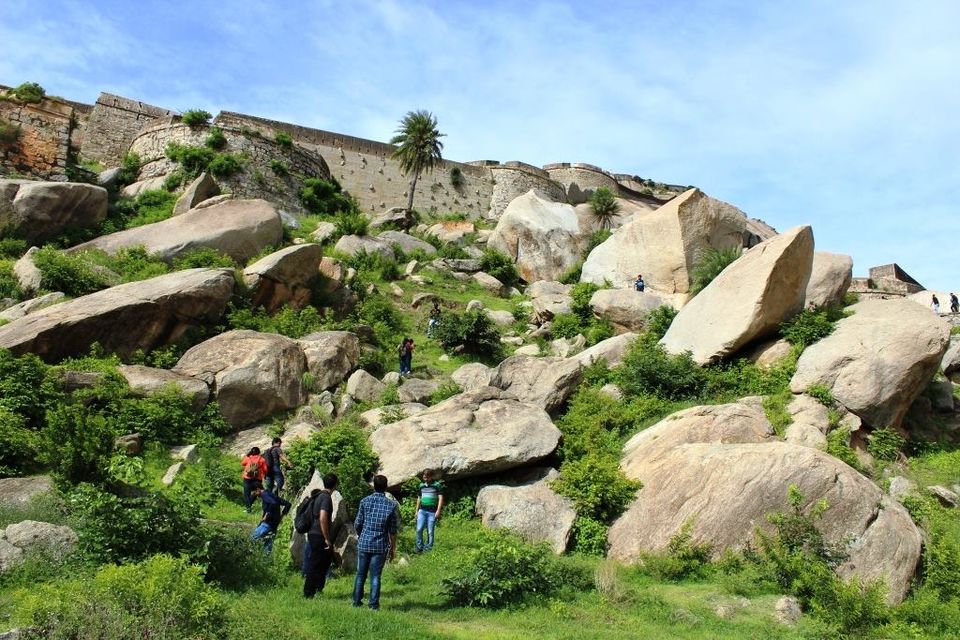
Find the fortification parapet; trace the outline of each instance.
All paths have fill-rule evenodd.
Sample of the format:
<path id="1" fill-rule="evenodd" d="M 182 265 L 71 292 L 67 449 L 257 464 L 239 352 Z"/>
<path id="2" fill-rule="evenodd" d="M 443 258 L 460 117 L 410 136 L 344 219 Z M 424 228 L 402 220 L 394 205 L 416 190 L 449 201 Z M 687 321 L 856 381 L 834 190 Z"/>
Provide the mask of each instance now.
<path id="1" fill-rule="evenodd" d="M 243 156 L 243 170 L 235 175 L 216 179 L 223 189 L 243 198 L 262 198 L 273 202 L 289 213 L 305 213 L 297 195 L 303 185 L 303 177 L 331 178 L 329 169 L 322 157 L 305 148 L 280 144 L 273 139 L 260 136 L 249 130 L 243 130 L 218 123 L 227 143 L 224 150 Z M 191 127 L 174 118 L 167 117 L 146 127 L 131 143 L 130 150 L 139 154 L 143 164 L 140 174 L 140 180 L 168 175 L 177 168 L 177 164 L 166 157 L 165 150 L 171 142 L 187 145 L 202 145 L 209 134 L 209 126 Z M 286 170 L 285 174 L 276 172 L 274 161 L 281 163 Z"/>
<path id="2" fill-rule="evenodd" d="M 620 195 L 620 188 L 616 179 L 611 174 L 596 166 L 583 163 L 552 163 L 544 167 L 550 178 L 562 186 L 565 192 L 566 201 L 574 205 L 586 202 L 589 198 L 598 188 L 605 187 L 616 195 Z"/>
<path id="3" fill-rule="evenodd" d="M 145 126 L 158 118 L 175 115 L 173 111 L 138 101 L 102 92 L 91 110 L 85 126 L 80 147 L 80 153 L 84 158 L 101 162 L 105 166 L 118 166 L 133 140 Z"/>
<path id="4" fill-rule="evenodd" d="M 53 98 L 46 98 L 36 103 L 28 103 L 15 100 L 0 100 L 0 124 L 4 124 L 8 139 L 0 141 L 0 173 L 16 173 L 52 181 L 66 181 L 70 151 L 73 107 L 65 101 Z M 0 86 L 0 92 L 8 91 L 9 87 Z"/>
<path id="5" fill-rule="evenodd" d="M 566 195 L 563 186 L 552 180 L 548 172 L 532 165 L 517 161 L 511 161 L 498 165 L 488 167 L 491 172 L 494 181 L 494 185 L 487 215 L 488 219 L 499 219 L 511 201 L 517 197 L 533 189 L 541 198 L 557 202 L 566 202 Z"/>

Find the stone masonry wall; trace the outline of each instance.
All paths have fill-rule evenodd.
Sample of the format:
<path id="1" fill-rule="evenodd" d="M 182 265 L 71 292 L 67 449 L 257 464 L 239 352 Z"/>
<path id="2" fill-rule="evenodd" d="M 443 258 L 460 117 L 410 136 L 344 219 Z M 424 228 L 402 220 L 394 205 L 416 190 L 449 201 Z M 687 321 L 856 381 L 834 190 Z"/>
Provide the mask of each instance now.
<path id="1" fill-rule="evenodd" d="M 133 140 L 145 126 L 158 118 L 173 116 L 173 111 L 107 93 L 101 93 L 91 111 L 84 130 L 80 153 L 83 158 L 98 161 L 106 167 L 118 166 Z"/>
<path id="2" fill-rule="evenodd" d="M 0 125 L 7 124 L 15 130 L 19 129 L 15 140 L 5 143 L 0 140 L 0 174 L 20 174 L 51 181 L 67 181 L 66 170 L 70 152 L 71 120 L 73 109 L 68 103 L 55 99 L 45 99 L 38 103 L 24 103 L 14 100 L 0 100 Z"/>
<path id="3" fill-rule="evenodd" d="M 222 189 L 242 198 L 263 198 L 276 203 L 281 209 L 290 213 L 305 213 L 297 195 L 303 185 L 303 177 L 330 178 L 330 172 L 322 157 L 297 145 L 290 147 L 279 144 L 272 139 L 254 135 L 220 123 L 220 127 L 228 144 L 222 151 L 238 154 L 243 158 L 243 171 L 225 178 L 215 178 Z M 170 141 L 188 145 L 202 145 L 209 132 L 210 126 L 191 127 L 173 119 L 167 118 L 147 128 L 133 140 L 130 150 L 139 154 L 143 163 L 139 177 L 143 180 L 167 175 L 178 168 L 178 164 L 165 157 L 165 150 Z M 270 165 L 273 160 L 281 162 L 288 168 L 288 175 L 278 175 Z"/>
<path id="4" fill-rule="evenodd" d="M 566 202 L 566 194 L 564 188 L 559 184 L 551 180 L 550 176 L 545 170 L 520 162 L 512 161 L 503 164 L 489 167 L 495 183 L 487 217 L 491 219 L 499 219 L 510 202 L 517 197 L 532 189 L 540 196 L 551 201 Z"/>
<path id="5" fill-rule="evenodd" d="M 551 179 L 560 184 L 565 189 L 567 202 L 574 205 L 586 202 L 593 193 L 600 187 L 606 187 L 616 196 L 620 191 L 618 183 L 614 176 L 593 165 L 578 163 L 557 163 L 548 165 L 544 167 Z"/>
<path id="6" fill-rule="evenodd" d="M 231 112 L 220 112 L 215 121 L 222 126 L 259 131 L 264 138 L 272 139 L 277 132 L 285 132 L 297 143 L 319 154 L 326 162 L 333 176 L 345 190 L 355 197 L 364 211 L 375 214 L 397 206 L 406 207 L 408 195 L 409 179 L 400 170 L 398 162 L 391 158 L 394 149 L 392 145 Z M 487 216 L 494 186 L 490 171 L 486 167 L 444 160 L 433 172 L 421 175 L 415 191 L 414 208 L 423 213 L 461 212 L 473 219 Z M 451 171 L 459 167 L 463 184 L 455 188 L 451 182 Z"/>

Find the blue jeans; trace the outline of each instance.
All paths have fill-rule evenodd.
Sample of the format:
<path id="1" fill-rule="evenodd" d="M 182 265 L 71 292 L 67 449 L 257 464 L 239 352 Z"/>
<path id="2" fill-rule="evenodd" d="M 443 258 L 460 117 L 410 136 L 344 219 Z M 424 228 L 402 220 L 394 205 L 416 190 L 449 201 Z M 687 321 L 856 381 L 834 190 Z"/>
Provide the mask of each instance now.
<path id="1" fill-rule="evenodd" d="M 416 530 L 416 548 L 419 552 L 424 550 L 428 551 L 432 550 L 434 542 L 434 533 L 436 522 L 436 516 L 435 512 L 419 509 L 417 513 Z M 424 528 L 427 528 L 427 540 L 425 545 L 422 540 Z"/>
<path id="2" fill-rule="evenodd" d="M 353 596 L 353 605 L 357 607 L 361 606 L 364 593 L 364 587 L 368 570 L 370 574 L 370 588 L 369 609 L 379 609 L 380 584 L 382 571 L 385 563 L 387 554 L 370 552 L 358 551 L 357 568 Z"/>
<path id="3" fill-rule="evenodd" d="M 267 523 L 265 522 L 261 522 L 251 535 L 251 539 L 256 540 L 262 539 L 265 553 L 271 554 L 276 532 L 276 529 Z"/>
<path id="4" fill-rule="evenodd" d="M 277 495 L 279 495 L 285 483 L 285 479 L 282 471 L 272 471 L 267 473 L 263 481 L 264 487 L 267 490 L 272 492 Z"/>

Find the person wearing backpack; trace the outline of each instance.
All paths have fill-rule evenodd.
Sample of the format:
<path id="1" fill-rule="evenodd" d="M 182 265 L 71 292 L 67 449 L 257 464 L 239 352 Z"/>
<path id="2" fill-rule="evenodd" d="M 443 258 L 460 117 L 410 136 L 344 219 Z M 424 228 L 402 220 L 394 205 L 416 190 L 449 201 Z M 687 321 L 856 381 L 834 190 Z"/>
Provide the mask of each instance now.
<path id="1" fill-rule="evenodd" d="M 268 466 L 266 461 L 261 454 L 259 447 L 253 447 L 241 461 L 242 468 L 243 492 L 246 512 L 251 514 L 253 501 L 255 498 L 253 495 L 253 490 L 255 486 L 261 484 L 268 471 Z"/>
<path id="2" fill-rule="evenodd" d="M 289 511 L 291 507 L 291 503 L 265 489 L 258 482 L 253 492 L 256 497 L 261 498 L 263 515 L 260 523 L 250 536 L 254 540 L 263 540 L 264 553 L 271 553 L 277 530 L 282 519 Z"/>
<path id="3" fill-rule="evenodd" d="M 283 452 L 281 448 L 282 442 L 281 438 L 275 437 L 272 441 L 272 446 L 268 450 L 264 456 L 268 469 L 265 475 L 264 484 L 267 489 L 272 491 L 277 494 L 281 492 L 285 482 L 285 477 L 283 471 L 283 466 L 291 467 L 289 460 Z"/>
<path id="4" fill-rule="evenodd" d="M 295 529 L 300 533 L 306 533 L 310 551 L 309 562 L 304 580 L 303 597 L 311 600 L 318 593 L 322 593 L 333 557 L 332 521 L 333 517 L 333 505 L 331 495 L 338 485 L 338 476 L 330 472 L 322 478 L 324 488 L 312 491 L 310 496 L 298 506 L 295 522 Z M 309 528 L 305 527 L 309 522 Z"/>

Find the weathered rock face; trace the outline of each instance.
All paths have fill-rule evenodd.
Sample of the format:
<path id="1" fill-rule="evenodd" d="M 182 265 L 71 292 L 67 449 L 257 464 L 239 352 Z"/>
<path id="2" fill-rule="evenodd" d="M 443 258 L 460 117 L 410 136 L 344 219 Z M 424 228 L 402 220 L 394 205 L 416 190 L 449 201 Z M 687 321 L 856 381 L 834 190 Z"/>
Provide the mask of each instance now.
<path id="1" fill-rule="evenodd" d="M 618 366 L 638 334 L 633 333 L 625 333 L 600 342 L 572 357 L 586 367 L 602 358 L 610 368 Z"/>
<path id="2" fill-rule="evenodd" d="M 960 338 L 951 338 L 950 343 L 941 361 L 941 367 L 944 375 L 955 383 L 960 382 Z"/>
<path id="3" fill-rule="evenodd" d="M 525 292 L 531 299 L 534 315 L 538 321 L 542 322 L 552 319 L 555 315 L 572 313 L 572 298 L 570 294 L 572 286 L 553 281 L 537 281 L 530 285 Z"/>
<path id="4" fill-rule="evenodd" d="M 0 572 L 5 572 L 19 565 L 29 553 L 42 549 L 49 553 L 60 554 L 69 553 L 76 545 L 78 541 L 77 535 L 70 527 L 29 520 L 25 520 L 16 524 L 12 524 L 0 531 Z"/>
<path id="5" fill-rule="evenodd" d="M 829 416 L 827 408 L 817 400 L 807 395 L 799 395 L 793 397 L 788 407 L 788 411 L 793 420 L 786 430 L 785 440 L 788 442 L 821 450 L 826 450 L 827 441 L 826 434 L 829 429 Z"/>
<path id="6" fill-rule="evenodd" d="M 579 384 L 582 378 L 583 365 L 575 359 L 566 360 L 561 358 L 547 357 L 511 356 L 500 363 L 491 379 L 491 385 L 503 390 L 502 397 L 521 401 L 542 407 L 549 413 L 559 410 Z"/>
<path id="7" fill-rule="evenodd" d="M 302 383 L 302 375 L 307 369 L 306 359 L 297 342 L 281 335 L 260 333 L 246 330 L 235 330 L 217 336 L 189 349 L 173 369 L 177 373 L 194 377 L 208 383 L 226 421 L 238 429 L 276 412 L 293 408 L 303 403 L 306 398 Z"/>
<path id="8" fill-rule="evenodd" d="M 502 252 L 514 259 L 522 278 L 527 282 L 542 280 L 556 280 L 579 262 L 589 240 L 590 226 L 582 228 L 574 207 L 565 203 L 552 202 L 542 198 L 532 190 L 514 199 L 506 208 L 488 241 L 488 246 Z"/>
<path id="9" fill-rule="evenodd" d="M 428 408 L 426 405 L 415 402 L 407 402 L 396 405 L 390 405 L 374 408 L 364 412 L 360 416 L 360 422 L 368 428 L 375 429 L 385 424 L 398 421 L 423 412 Z"/>
<path id="10" fill-rule="evenodd" d="M 297 341 L 305 355 L 309 372 L 314 376 L 314 387 L 319 390 L 329 389 L 340 384 L 346 377 L 358 365 L 360 356 L 360 345 L 358 337 L 351 332 L 337 331 L 326 331 L 309 334 Z"/>
<path id="11" fill-rule="evenodd" d="M 496 278 L 482 271 L 472 274 L 471 279 L 493 295 L 501 296 L 505 294 L 506 288 L 502 282 Z"/>
<path id="12" fill-rule="evenodd" d="M 770 527 L 765 515 L 787 509 L 786 497 L 791 484 L 800 488 L 808 506 L 824 498 L 829 505 L 818 525 L 828 541 L 842 542 L 852 537 L 847 549 L 850 558 L 837 570 L 843 577 L 856 576 L 862 580 L 884 579 L 889 586 L 891 602 L 899 602 L 906 593 L 920 556 L 922 537 L 905 510 L 881 492 L 872 482 L 835 458 L 814 449 L 776 441 L 761 409 L 739 404 L 695 408 L 677 413 L 638 435 L 625 445 L 621 466 L 628 477 L 644 482 L 633 505 L 612 526 L 609 533 L 609 556 L 624 560 L 635 560 L 641 551 L 663 551 L 671 538 L 691 519 L 693 541 L 710 543 L 716 555 L 727 549 L 740 549 L 752 539 L 754 527 Z"/>
<path id="13" fill-rule="evenodd" d="M 826 385 L 839 403 L 874 427 L 898 426 L 913 401 L 917 398 L 936 371 L 949 342 L 949 325 L 930 311 L 908 300 L 874 300 L 863 301 L 848 308 L 854 315 L 839 320 L 833 333 L 806 349 L 798 361 L 796 373 L 791 381 L 791 390 L 796 393 L 804 392 L 814 384 Z"/>
<path id="14" fill-rule="evenodd" d="M 370 254 L 375 254 L 387 259 L 393 259 L 395 255 L 392 244 L 387 240 L 377 237 L 367 236 L 345 235 L 340 238 L 335 245 L 335 251 L 350 256 L 363 252 Z"/>
<path id="15" fill-rule="evenodd" d="M 426 380 L 414 378 L 407 378 L 398 389 L 398 395 L 402 403 L 425 403 L 429 401 L 432 394 L 440 388 L 441 382 L 434 380 Z"/>
<path id="16" fill-rule="evenodd" d="M 637 275 L 642 273 L 648 290 L 661 296 L 675 306 L 680 306 L 686 301 L 690 288 L 690 272 L 708 248 L 721 250 L 742 247 L 747 217 L 732 205 L 711 198 L 696 189 L 691 189 L 651 213 L 637 216 L 618 230 L 607 240 L 592 251 L 583 265 L 581 281 L 602 284 L 608 280 L 617 288 L 631 288 Z"/>
<path id="17" fill-rule="evenodd" d="M 437 252 L 434 246 L 418 238 L 403 232 L 390 230 L 379 233 L 377 237 L 393 245 L 397 246 L 404 252 L 409 254 L 419 250 L 428 255 L 433 255 Z"/>
<path id="18" fill-rule="evenodd" d="M 286 304 L 298 309 L 303 307 L 310 301 L 311 291 L 310 287 L 311 281 L 319 277 L 319 265 L 324 256 L 321 245 L 309 243 L 287 247 L 265 257 L 244 269 L 243 276 L 246 283 L 249 287 L 254 307 L 263 307 L 270 313 Z"/>
<path id="19" fill-rule="evenodd" d="M 178 216 L 188 212 L 198 204 L 203 201 L 220 194 L 220 189 L 216 182 L 210 174 L 203 172 L 186 188 L 175 204 L 172 214 L 174 216 Z"/>
<path id="20" fill-rule="evenodd" d="M 810 279 L 807 286 L 805 300 L 805 306 L 821 307 L 841 305 L 852 280 L 853 259 L 846 255 L 823 252 L 815 252 L 812 267 Z"/>
<path id="21" fill-rule="evenodd" d="M 494 370 L 481 363 L 469 363 L 461 366 L 451 375 L 451 379 L 460 386 L 463 391 L 470 391 L 480 388 L 490 386 Z"/>
<path id="22" fill-rule="evenodd" d="M 347 381 L 346 390 L 347 395 L 361 402 L 374 402 L 378 400 L 386 388 L 387 385 L 377 379 L 365 371 L 361 369 L 354 372 Z"/>
<path id="23" fill-rule="evenodd" d="M 449 480 L 496 472 L 524 465 L 549 455 L 556 448 L 560 434 L 544 410 L 534 405 L 502 398 L 499 389 L 485 387 L 451 397 L 424 412 L 379 428 L 369 438 L 371 445 L 381 460 L 380 473 L 384 474 L 394 486 L 418 475 L 425 469 L 434 469 L 442 477 Z"/>
<path id="24" fill-rule="evenodd" d="M 26 293 L 31 294 L 39 290 L 42 282 L 42 273 L 33 261 L 33 257 L 40 250 L 36 247 L 31 247 L 28 251 L 15 262 L 13 268 L 14 275 L 17 279 L 20 286 Z"/>
<path id="25" fill-rule="evenodd" d="M 139 349 L 147 350 L 177 341 L 189 327 L 218 319 L 223 314 L 235 284 L 232 271 L 224 269 L 191 269 L 118 286 L 46 308 L 0 327 L 0 347 L 8 348 L 17 355 L 30 352 L 52 362 L 68 356 L 88 353 L 92 342 L 99 342 L 106 351 L 128 355 Z"/>
<path id="26" fill-rule="evenodd" d="M 416 219 L 414 212 L 403 207 L 393 207 L 383 212 L 375 215 L 368 225 L 372 229 L 377 229 L 388 225 L 403 229 L 408 229 L 416 224 Z"/>
<path id="27" fill-rule="evenodd" d="M 53 305 L 63 301 L 66 297 L 64 293 L 60 292 L 52 292 L 47 294 L 28 300 L 12 306 L 0 312 L 0 319 L 11 321 L 16 320 L 42 309 Z"/>
<path id="28" fill-rule="evenodd" d="M 57 182 L 44 182 L 0 179 L 0 228 L 17 237 L 21 237 L 31 243 L 54 236 L 68 228 L 94 225 L 106 217 L 108 200 L 107 191 L 102 187 L 81 183 Z"/>
<path id="29" fill-rule="evenodd" d="M 748 343 L 775 331 L 779 324 L 801 311 L 813 257 L 813 235 L 809 226 L 802 226 L 779 235 L 749 250 L 729 266 L 679 312 L 661 342 L 670 353 L 691 352 L 694 360 L 701 364 L 732 355 Z"/>
<path id="30" fill-rule="evenodd" d="M 466 236 L 476 231 L 475 225 L 469 221 L 443 221 L 429 227 L 425 232 L 436 237 L 444 243 L 462 243 Z"/>
<path id="31" fill-rule="evenodd" d="M 341 534 L 341 530 L 348 526 L 352 531 L 352 521 L 348 512 L 347 505 L 339 491 L 333 491 L 331 495 L 332 509 L 330 527 L 330 535 L 335 541 Z M 304 552 L 306 544 L 306 535 L 298 533 L 292 528 L 289 547 L 292 565 L 298 568 L 302 566 Z M 318 470 L 314 470 L 311 479 L 298 495 L 291 509 L 291 517 L 303 500 L 310 496 L 314 489 L 325 489 L 321 474 Z M 341 567 L 342 557 L 335 553 L 335 565 Z"/>
<path id="32" fill-rule="evenodd" d="M 744 356 L 763 370 L 769 370 L 775 366 L 784 358 L 792 353 L 792 345 L 784 339 L 771 339 L 757 345 L 749 350 Z"/>
<path id="33" fill-rule="evenodd" d="M 172 386 L 191 399 L 193 408 L 199 411 L 208 402 L 210 393 L 208 385 L 203 381 L 169 370 L 159 369 L 138 365 L 120 365 L 117 370 L 126 380 L 132 391 L 137 395 L 146 396 L 160 391 L 166 387 Z"/>
<path id="34" fill-rule="evenodd" d="M 71 252 L 87 249 L 100 249 L 112 255 L 121 249 L 142 245 L 150 253 L 158 254 L 163 260 L 170 261 L 186 253 L 199 249 L 209 247 L 229 256 L 240 263 L 244 263 L 268 246 L 278 244 L 282 238 L 282 220 L 273 205 L 263 200 L 246 200 L 232 199 L 213 206 L 190 210 L 186 213 L 160 222 L 126 230 L 100 237 L 72 248 Z"/>
<path id="35" fill-rule="evenodd" d="M 533 543 L 546 542 L 556 554 L 562 554 L 566 549 L 576 516 L 572 501 L 555 493 L 549 484 L 560 475 L 552 468 L 539 479 L 516 486 L 504 485 L 487 485 L 478 493 L 475 506 L 476 513 L 481 516 L 483 525 L 489 528 L 506 528 Z"/>
<path id="36" fill-rule="evenodd" d="M 6 478 L 0 479 L 0 505 L 7 507 L 22 507 L 26 505 L 37 495 L 51 491 L 53 487 L 50 476 L 32 476 L 30 477 Z"/>
<path id="37" fill-rule="evenodd" d="M 630 289 L 606 289 L 596 291 L 591 298 L 589 304 L 595 316 L 609 320 L 618 332 L 635 331 L 640 331 L 644 329 L 648 313 L 663 304 L 663 300 L 655 294 L 646 292 L 640 292 Z"/>

